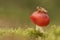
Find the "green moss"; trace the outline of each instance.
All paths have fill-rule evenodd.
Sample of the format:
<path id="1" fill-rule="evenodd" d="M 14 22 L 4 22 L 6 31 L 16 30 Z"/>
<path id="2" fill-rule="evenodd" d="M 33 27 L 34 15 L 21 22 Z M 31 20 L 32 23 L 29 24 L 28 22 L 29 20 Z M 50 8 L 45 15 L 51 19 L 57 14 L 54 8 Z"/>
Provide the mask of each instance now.
<path id="1" fill-rule="evenodd" d="M 47 40 L 50 40 L 51 39 L 51 40 L 55 40 L 56 39 L 56 36 L 60 38 L 60 27 L 58 27 L 53 25 L 51 27 L 50 29 L 46 28 L 46 30 L 44 34 L 39 31 L 36 31 L 35 28 L 26 28 L 27 29 L 17 28 L 17 29 L 13 29 L 12 27 L 11 29 L 2 29 L 2 28 L 0 28 L 0 38 L 3 39 L 5 38 L 5 40 L 8 40 L 6 39 L 8 36 L 9 40 L 10 40 L 11 37 L 14 38 L 13 40 L 15 39 L 16 40 L 19 39 L 19 40 L 29 40 L 29 39 L 31 40 L 32 39 L 35 40 L 36 38 L 40 37 Z M 53 29 L 53 30 L 52 30 Z M 12 39 L 11 40 L 12 40 Z"/>

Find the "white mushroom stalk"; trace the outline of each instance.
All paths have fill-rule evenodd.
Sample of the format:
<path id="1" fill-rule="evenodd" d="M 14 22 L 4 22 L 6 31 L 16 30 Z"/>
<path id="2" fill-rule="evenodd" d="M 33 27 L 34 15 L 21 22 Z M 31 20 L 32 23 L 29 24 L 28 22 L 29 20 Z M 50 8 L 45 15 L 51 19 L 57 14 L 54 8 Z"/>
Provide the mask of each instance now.
<path id="1" fill-rule="evenodd" d="M 42 32 L 40 33 L 44 33 L 44 31 L 43 27 L 41 27 L 37 25 L 36 26 L 36 30 Z"/>

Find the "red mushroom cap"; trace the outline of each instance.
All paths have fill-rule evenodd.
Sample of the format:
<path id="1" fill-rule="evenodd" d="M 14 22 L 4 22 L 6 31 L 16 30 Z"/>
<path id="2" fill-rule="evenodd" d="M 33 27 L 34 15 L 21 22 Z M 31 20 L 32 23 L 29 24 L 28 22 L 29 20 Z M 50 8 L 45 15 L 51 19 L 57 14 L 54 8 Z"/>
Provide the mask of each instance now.
<path id="1" fill-rule="evenodd" d="M 50 19 L 47 13 L 47 12 L 39 10 L 38 10 L 34 12 L 33 12 L 31 16 L 30 17 L 30 18 L 34 24 L 36 24 L 40 26 L 44 27 L 48 25 L 50 21 Z"/>

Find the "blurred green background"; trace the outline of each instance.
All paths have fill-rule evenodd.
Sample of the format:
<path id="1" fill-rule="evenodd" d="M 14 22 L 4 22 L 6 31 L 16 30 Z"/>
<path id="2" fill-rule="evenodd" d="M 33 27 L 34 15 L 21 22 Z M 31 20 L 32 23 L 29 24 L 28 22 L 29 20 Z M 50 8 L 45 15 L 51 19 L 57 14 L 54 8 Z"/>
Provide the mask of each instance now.
<path id="1" fill-rule="evenodd" d="M 37 6 L 43 7 L 47 9 L 48 13 L 48 15 L 49 15 L 51 20 L 50 24 L 54 25 L 52 24 L 60 25 L 60 0 L 0 0 L 0 27 L 14 27 L 25 26 L 29 26 L 34 25 L 30 20 L 29 16 L 31 15 L 33 11 L 35 11 Z"/>

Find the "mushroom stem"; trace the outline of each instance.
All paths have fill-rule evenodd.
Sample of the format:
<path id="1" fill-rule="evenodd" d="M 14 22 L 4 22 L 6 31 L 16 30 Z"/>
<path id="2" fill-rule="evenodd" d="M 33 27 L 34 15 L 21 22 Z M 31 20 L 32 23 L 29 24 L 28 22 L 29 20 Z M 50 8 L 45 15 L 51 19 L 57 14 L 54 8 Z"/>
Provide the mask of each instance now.
<path id="1" fill-rule="evenodd" d="M 39 32 L 44 34 L 44 30 L 43 27 L 41 27 L 37 25 L 36 26 L 36 31 L 40 31 Z M 45 40 L 45 36 L 44 38 L 40 37 L 40 39 L 41 40 Z M 39 39 L 39 37 L 36 39 L 37 40 Z"/>
<path id="2" fill-rule="evenodd" d="M 44 31 L 43 27 L 41 27 L 37 25 L 36 26 L 36 30 L 38 30 L 42 33 L 44 33 Z"/>

